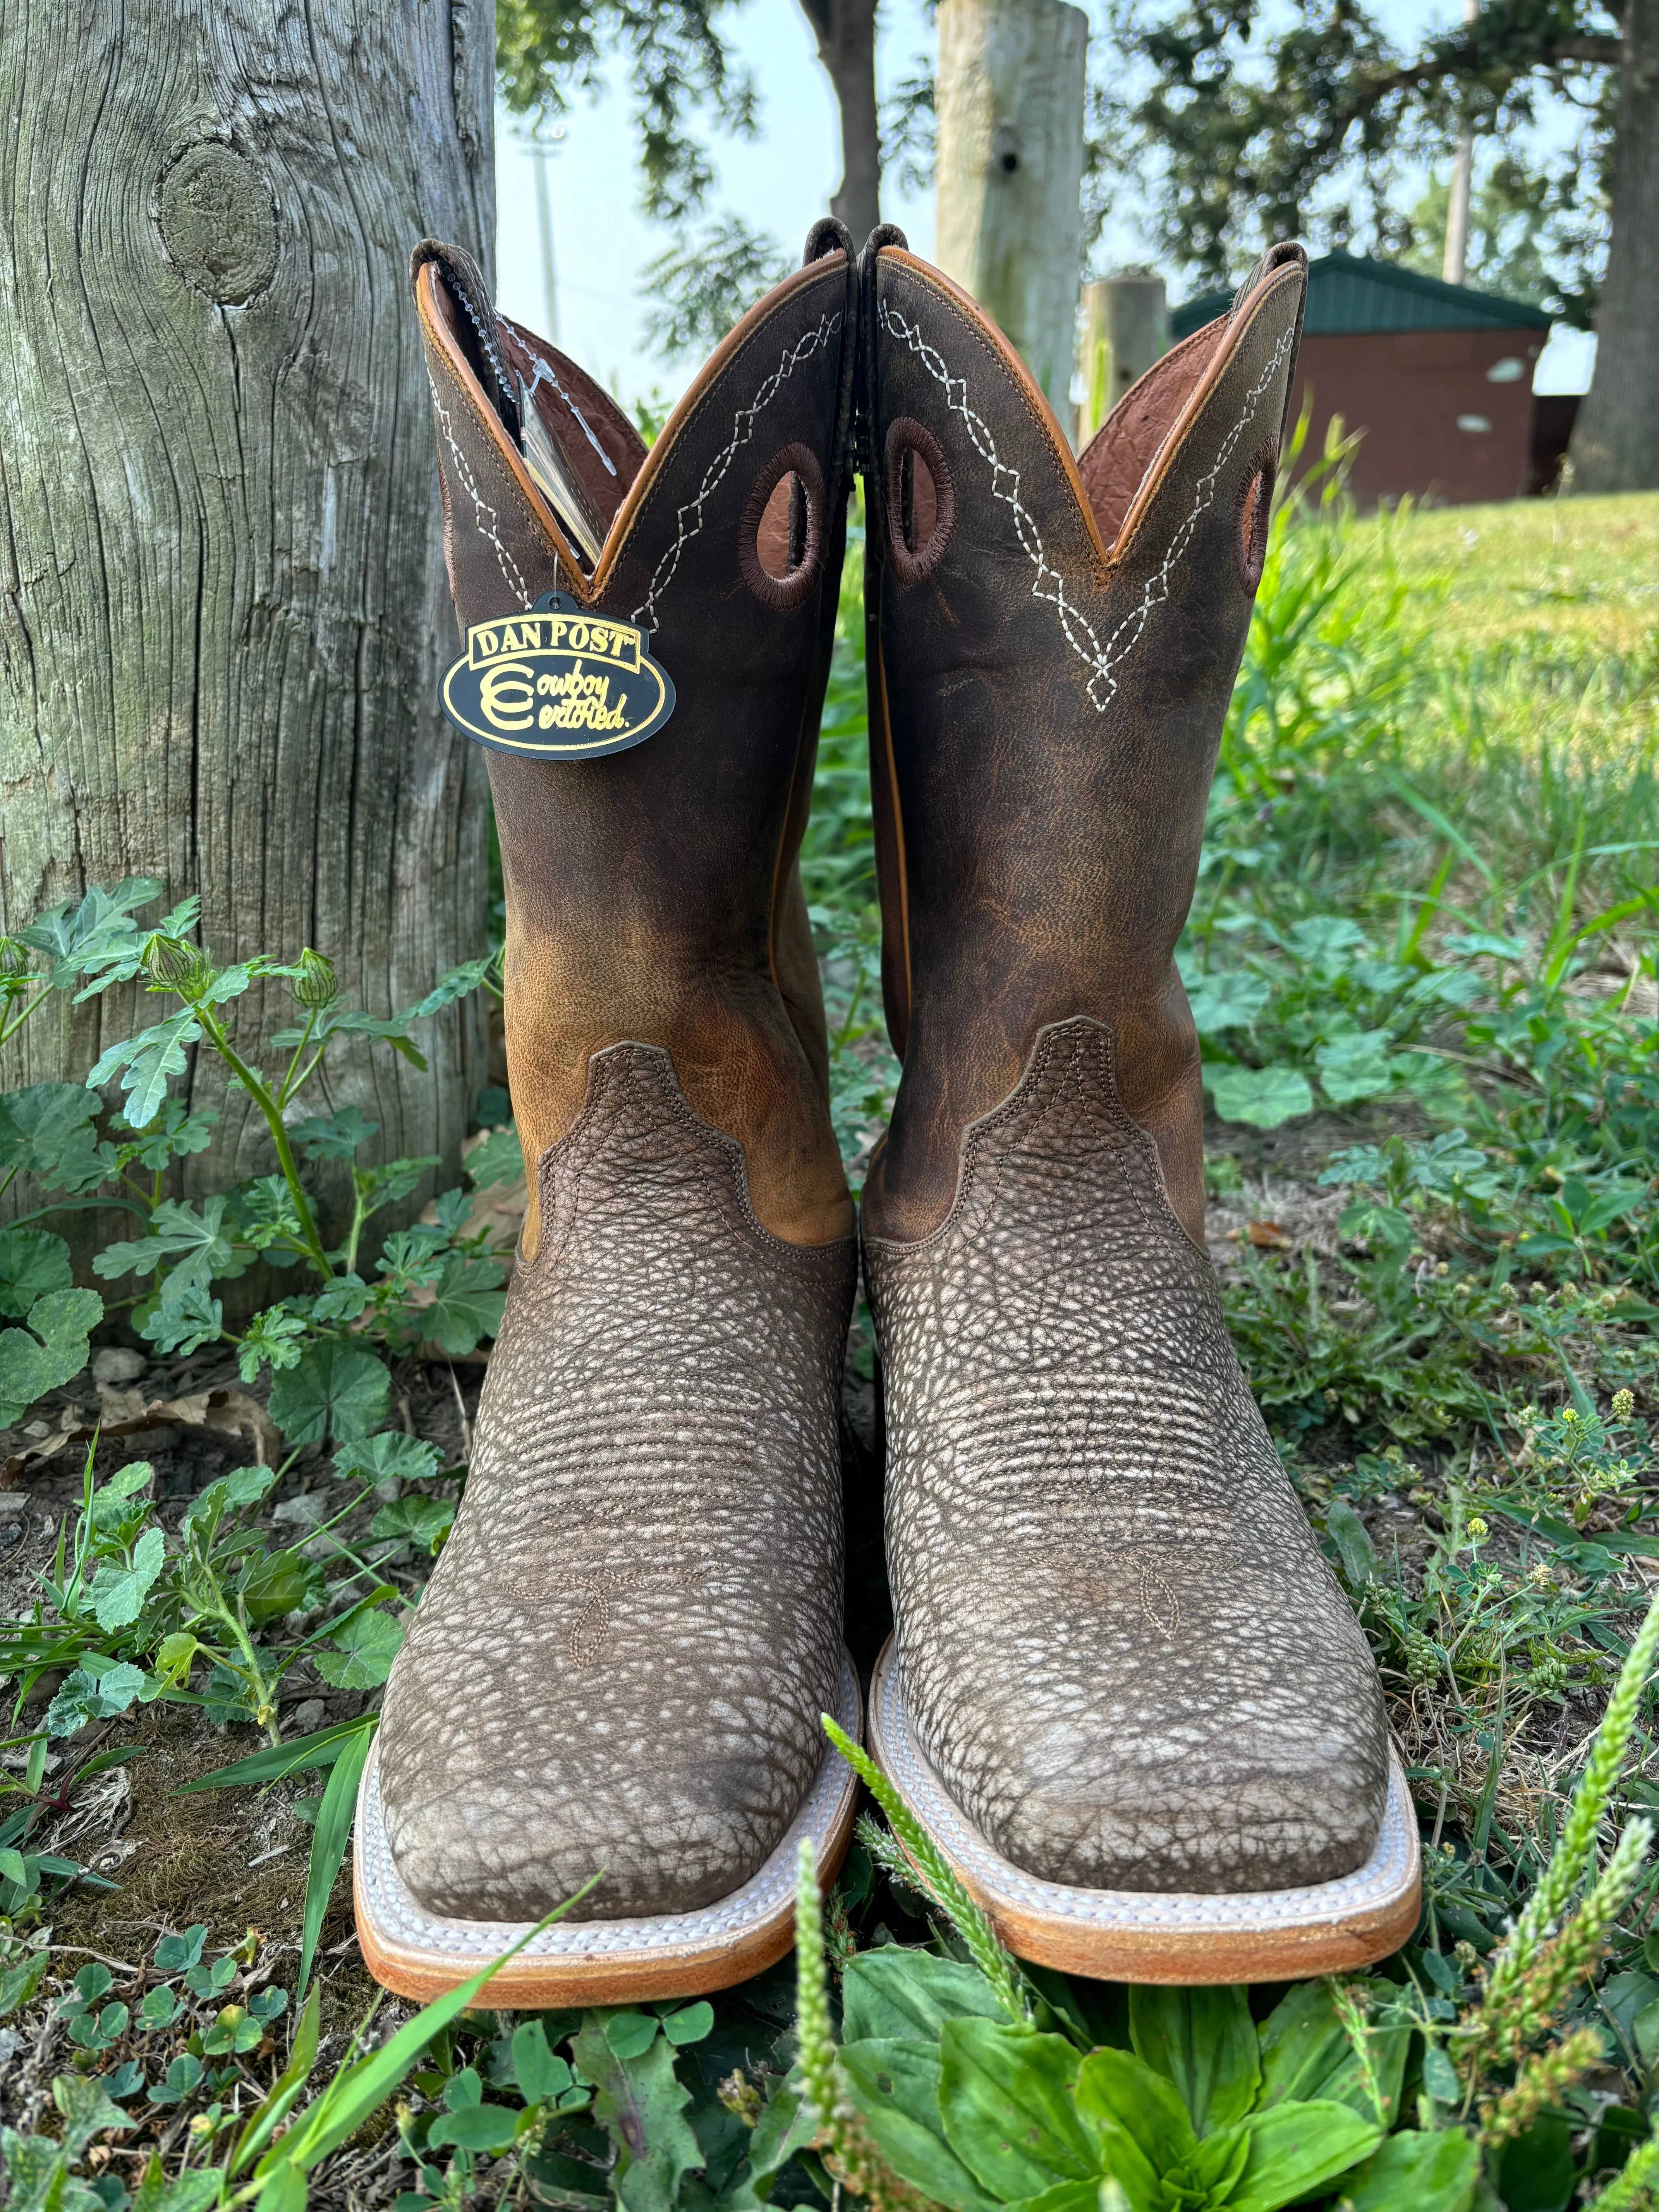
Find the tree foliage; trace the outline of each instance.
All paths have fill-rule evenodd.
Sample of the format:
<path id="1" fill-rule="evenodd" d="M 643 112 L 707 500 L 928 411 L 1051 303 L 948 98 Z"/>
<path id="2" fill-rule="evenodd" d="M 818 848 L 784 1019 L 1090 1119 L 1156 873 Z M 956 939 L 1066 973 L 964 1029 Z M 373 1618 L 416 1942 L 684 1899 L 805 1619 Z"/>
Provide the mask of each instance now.
<path id="1" fill-rule="evenodd" d="M 1490 0 L 1475 21 L 1430 33 L 1411 52 L 1401 51 L 1359 0 L 1323 0 L 1277 16 L 1250 0 L 1181 0 L 1174 7 L 1122 0 L 1113 18 L 1115 38 L 1142 70 L 1136 89 L 1109 84 L 1097 93 L 1094 135 L 1102 170 L 1144 179 L 1164 249 L 1212 283 L 1237 277 L 1267 241 L 1296 236 L 1398 256 L 1413 245 L 1414 224 L 1395 198 L 1401 167 L 1443 154 L 1464 129 L 1503 147 L 1502 195 L 1510 214 L 1525 213 L 1545 267 L 1549 305 L 1587 320 L 1606 244 L 1606 207 L 1620 45 L 1616 19 L 1590 0 Z M 1583 117 L 1575 147 L 1544 165 L 1528 167 L 1521 137 L 1536 119 L 1540 95 L 1567 98 Z"/>
<path id="2" fill-rule="evenodd" d="M 742 0 L 671 0 L 668 5 L 629 0 L 496 0 L 497 84 L 508 112 L 545 125 L 567 113 L 576 95 L 592 96 L 601 88 L 611 58 L 623 58 L 632 96 L 645 211 L 654 219 L 679 222 L 699 209 L 714 177 L 708 155 L 691 129 L 692 118 L 702 112 L 731 131 L 750 136 L 755 128 L 756 90 L 750 75 L 733 63 L 720 24 Z"/>

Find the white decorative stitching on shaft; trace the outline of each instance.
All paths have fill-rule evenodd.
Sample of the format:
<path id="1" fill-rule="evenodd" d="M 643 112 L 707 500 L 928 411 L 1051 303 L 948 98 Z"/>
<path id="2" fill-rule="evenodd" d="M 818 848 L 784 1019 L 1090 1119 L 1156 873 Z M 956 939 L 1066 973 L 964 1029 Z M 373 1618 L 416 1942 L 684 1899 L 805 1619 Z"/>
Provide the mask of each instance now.
<path id="1" fill-rule="evenodd" d="M 516 593 L 519 605 L 528 606 L 531 596 L 530 590 L 513 556 L 498 533 L 499 511 L 483 498 L 469 465 L 453 434 L 449 413 L 441 400 L 434 383 L 428 372 L 434 410 L 457 473 L 473 505 L 475 526 L 484 538 L 493 545 L 505 581 Z"/>
<path id="2" fill-rule="evenodd" d="M 951 375 L 944 356 L 884 299 L 878 311 L 882 326 L 911 351 L 943 390 L 948 408 L 962 417 L 975 450 L 990 465 L 992 495 L 1012 507 L 1020 544 L 1037 570 L 1031 594 L 1056 606 L 1067 644 L 1092 670 L 1086 693 L 1097 712 L 1103 712 L 1118 690 L 1116 672 L 1141 636 L 1152 610 L 1169 597 L 1170 577 L 1190 542 L 1199 519 L 1213 503 L 1217 481 L 1256 413 L 1258 404 L 1292 350 L 1295 331 L 1285 331 L 1246 398 L 1241 413 L 1222 441 L 1212 468 L 1197 482 L 1192 508 L 1172 538 L 1160 568 L 1146 583 L 1140 602 L 1125 616 L 1103 644 L 1086 617 L 1068 599 L 1062 576 L 1048 563 L 1037 524 L 1020 497 L 1020 472 L 1001 460 L 990 427 L 969 402 L 967 379 Z"/>
<path id="3" fill-rule="evenodd" d="M 632 612 L 631 622 L 649 628 L 655 627 L 657 600 L 672 581 L 685 545 L 702 530 L 704 504 L 723 480 L 739 447 L 749 441 L 757 416 L 797 368 L 823 348 L 842 326 L 842 316 L 839 312 L 821 317 L 817 328 L 805 334 L 784 352 L 776 368 L 767 378 L 747 406 L 738 410 L 728 445 L 710 462 L 695 497 L 677 510 L 677 538 L 663 554 L 652 577 L 646 600 Z"/>

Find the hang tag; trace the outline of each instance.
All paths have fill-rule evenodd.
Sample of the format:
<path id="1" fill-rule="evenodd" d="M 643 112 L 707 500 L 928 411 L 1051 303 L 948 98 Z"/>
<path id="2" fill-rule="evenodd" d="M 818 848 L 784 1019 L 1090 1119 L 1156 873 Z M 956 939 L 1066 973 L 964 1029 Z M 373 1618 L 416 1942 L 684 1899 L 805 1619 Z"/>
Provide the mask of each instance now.
<path id="1" fill-rule="evenodd" d="M 629 622 L 587 613 L 567 593 L 549 591 L 525 611 L 468 628 L 466 653 L 447 671 L 441 690 L 448 719 L 473 739 L 490 748 L 526 756 L 567 759 L 592 758 L 632 748 L 659 730 L 673 712 L 677 698 L 672 679 L 647 651 L 650 633 Z"/>

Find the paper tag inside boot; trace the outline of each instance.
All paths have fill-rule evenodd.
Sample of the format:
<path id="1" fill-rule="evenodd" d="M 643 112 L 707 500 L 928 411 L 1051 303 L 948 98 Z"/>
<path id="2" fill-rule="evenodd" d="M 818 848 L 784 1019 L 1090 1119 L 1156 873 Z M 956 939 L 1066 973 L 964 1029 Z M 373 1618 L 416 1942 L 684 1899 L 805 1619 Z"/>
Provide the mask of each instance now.
<path id="1" fill-rule="evenodd" d="M 648 653 L 649 633 L 631 623 L 582 611 L 569 595 L 550 591 L 524 611 L 469 627 L 466 653 L 447 671 L 441 686 L 442 704 L 450 720 L 477 743 L 508 752 L 550 758 L 591 758 L 631 748 L 661 729 L 675 708 L 672 680 Z"/>

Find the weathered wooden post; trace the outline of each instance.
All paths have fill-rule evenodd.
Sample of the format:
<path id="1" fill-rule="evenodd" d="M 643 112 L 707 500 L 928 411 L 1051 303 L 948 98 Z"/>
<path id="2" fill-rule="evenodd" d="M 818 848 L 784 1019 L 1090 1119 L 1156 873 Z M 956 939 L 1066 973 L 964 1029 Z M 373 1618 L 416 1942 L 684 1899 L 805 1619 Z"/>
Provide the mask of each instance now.
<path id="1" fill-rule="evenodd" d="M 1068 434 L 1074 419 L 1071 399 L 1081 254 L 1081 191 L 1088 18 L 1083 11 L 1060 0 L 944 0 L 939 14 L 936 255 L 940 266 L 972 294 L 1021 353 Z"/>
<path id="2" fill-rule="evenodd" d="M 1085 443 L 1125 394 L 1169 348 L 1169 320 L 1164 280 L 1145 270 L 1135 270 L 1084 286 L 1082 365 L 1085 394 L 1079 411 L 1079 444 Z"/>
<path id="3" fill-rule="evenodd" d="M 204 937 L 219 956 L 315 945 L 336 960 L 343 987 L 379 1014 L 416 1000 L 441 970 L 483 950 L 486 920 L 486 796 L 482 757 L 439 714 L 436 689 L 453 639 L 428 401 L 405 274 L 412 242 L 432 231 L 493 251 L 493 12 L 468 0 L 415 0 L 393 14 L 357 0 L 275 9 L 260 0 L 10 0 L 0 19 L 0 921 L 11 927 L 44 905 L 138 873 L 163 878 L 169 900 L 200 892 Z M 483 1014 L 476 1004 L 428 1024 L 429 1073 L 367 1054 L 327 1103 L 359 1104 L 393 1155 L 453 1152 L 483 1066 Z M 22 1032 L 0 1082 L 82 1078 L 102 1044 L 152 1016 L 155 1003 L 119 990 L 77 1009 L 55 998 Z M 220 1108 L 240 1174 L 269 1165 L 268 1139 L 205 1056 L 194 1072 L 192 1103 Z M 269 1027 L 294 1015 L 273 991 Z"/>

